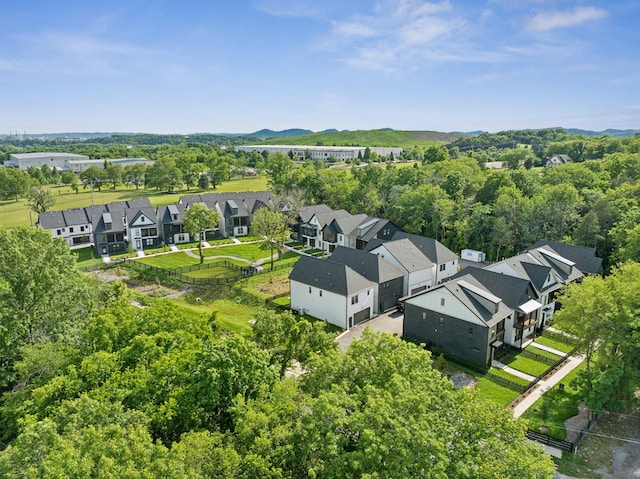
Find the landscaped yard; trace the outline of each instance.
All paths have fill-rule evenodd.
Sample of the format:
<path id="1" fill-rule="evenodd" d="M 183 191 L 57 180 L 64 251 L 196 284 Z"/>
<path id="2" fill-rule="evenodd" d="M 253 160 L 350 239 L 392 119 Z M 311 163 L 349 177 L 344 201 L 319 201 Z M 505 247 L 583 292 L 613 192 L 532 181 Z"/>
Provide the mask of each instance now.
<path id="1" fill-rule="evenodd" d="M 566 431 L 564 427 L 564 421 L 578 413 L 578 407 L 579 399 L 576 391 L 571 385 L 571 381 L 576 378 L 579 372 L 585 368 L 584 362 L 562 380 L 563 389 L 556 385 L 537 401 L 524 413 L 522 417 L 529 422 L 529 428 L 533 430 L 545 433 L 558 439 L 564 440 L 566 436 Z"/>
<path id="2" fill-rule="evenodd" d="M 539 376 L 547 370 L 550 366 L 550 365 L 544 362 L 529 358 L 516 354 L 516 355 L 501 362 L 513 368 L 535 377 Z"/>
<path id="3" fill-rule="evenodd" d="M 199 259 L 191 256 L 184 252 L 173 252 L 171 253 L 135 259 L 136 262 L 153 266 L 164 269 L 170 270 L 186 266 L 194 265 L 199 263 Z"/>
<path id="4" fill-rule="evenodd" d="M 574 347 L 567 338 L 567 342 L 560 341 L 559 339 L 550 337 L 543 332 L 542 336 L 537 337 L 535 341 L 540 344 L 550 347 L 563 352 L 568 353 L 572 351 Z"/>
<path id="5" fill-rule="evenodd" d="M 539 348 L 535 348 L 537 347 L 530 345 L 525 348 L 525 351 L 547 358 L 550 360 L 554 361 L 558 361 L 563 357 L 558 355 Z"/>
<path id="6" fill-rule="evenodd" d="M 71 253 L 76 256 L 76 263 L 78 267 L 85 267 L 94 265 L 99 264 L 103 262 L 101 258 L 97 253 L 94 247 L 90 246 L 86 246 L 88 247 L 77 249 L 71 250 Z"/>
<path id="7" fill-rule="evenodd" d="M 226 255 L 240 257 L 254 262 L 259 259 L 269 257 L 269 250 L 261 248 L 262 243 L 244 243 L 242 244 L 237 244 L 215 248 L 207 248 L 204 250 L 205 256 L 220 255 Z"/>
<path id="8" fill-rule="evenodd" d="M 517 397 L 519 393 L 513 389 L 501 385 L 491 379 L 484 374 L 477 371 L 448 360 L 448 364 L 451 369 L 462 371 L 466 374 L 473 376 L 475 383 L 474 387 L 478 392 L 480 399 L 491 400 L 505 407 L 513 401 Z"/>
<path id="9" fill-rule="evenodd" d="M 181 273 L 184 275 L 189 277 L 198 278 L 230 278 L 238 276 L 241 274 L 238 270 L 222 265 Z"/>

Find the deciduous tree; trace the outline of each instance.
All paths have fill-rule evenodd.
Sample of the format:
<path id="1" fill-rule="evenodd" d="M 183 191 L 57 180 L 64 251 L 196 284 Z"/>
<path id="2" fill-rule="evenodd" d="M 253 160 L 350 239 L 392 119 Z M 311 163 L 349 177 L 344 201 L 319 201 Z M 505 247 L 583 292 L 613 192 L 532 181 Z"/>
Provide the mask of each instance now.
<path id="1" fill-rule="evenodd" d="M 291 235 L 291 230 L 288 223 L 289 219 L 286 215 L 280 212 L 272 210 L 266 207 L 262 207 L 254 212 L 251 221 L 251 226 L 253 234 L 260 236 L 264 239 L 263 245 L 270 250 L 271 266 L 273 270 L 273 257 L 274 251 L 277 251 L 279 259 L 282 259 L 282 251 L 284 247 L 284 243 L 290 239 Z"/>
<path id="2" fill-rule="evenodd" d="M 184 217 L 184 229 L 194 238 L 198 238 L 200 261 L 201 265 L 204 261 L 204 257 L 202 248 L 206 230 L 215 229 L 220 221 L 220 216 L 218 212 L 198 203 L 194 203 L 186 210 Z"/>

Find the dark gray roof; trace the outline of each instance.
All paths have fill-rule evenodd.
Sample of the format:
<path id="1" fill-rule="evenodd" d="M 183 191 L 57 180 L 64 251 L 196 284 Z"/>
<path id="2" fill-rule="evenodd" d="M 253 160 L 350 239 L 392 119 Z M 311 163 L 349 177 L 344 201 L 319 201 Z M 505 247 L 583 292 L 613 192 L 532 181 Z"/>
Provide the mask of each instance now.
<path id="1" fill-rule="evenodd" d="M 502 299 L 507 306 L 514 309 L 531 299 L 535 299 L 536 294 L 532 286 L 527 279 L 517 278 L 500 273 L 472 266 L 469 266 L 452 277 L 451 281 L 464 278 L 469 281 L 470 277 L 475 279 L 478 285 L 498 297 Z"/>
<path id="2" fill-rule="evenodd" d="M 152 221 L 154 226 L 156 223 L 156 213 L 153 207 L 144 207 L 142 208 L 129 208 L 125 210 L 125 215 L 130 226 L 133 223 L 142 215 Z M 151 224 L 148 225 L 151 226 Z"/>
<path id="3" fill-rule="evenodd" d="M 184 220 L 184 215 L 186 208 L 187 204 L 176 204 L 172 205 L 159 205 L 157 213 L 158 222 L 161 224 L 182 224 Z M 177 215 L 177 219 L 175 221 L 173 218 L 174 213 Z"/>
<path id="4" fill-rule="evenodd" d="M 436 264 L 440 264 L 459 259 L 458 255 L 443 245 L 437 240 L 414 234 L 398 231 L 393 235 L 392 240 L 407 238 L 422 251 L 425 256 L 431 261 Z"/>
<path id="5" fill-rule="evenodd" d="M 527 249 L 530 250 L 542 247 L 548 247 L 562 256 L 574 262 L 577 268 L 584 273 L 591 274 L 598 274 L 603 271 L 602 258 L 597 257 L 597 253 L 595 248 L 568 244 L 546 240 L 540 240 Z"/>
<path id="6" fill-rule="evenodd" d="M 375 286 L 375 284 L 345 265 L 340 263 L 308 256 L 302 256 L 295 265 L 289 276 L 290 280 L 345 296 L 351 295 Z"/>
<path id="7" fill-rule="evenodd" d="M 329 226 L 337 232 L 342 234 L 347 235 L 363 221 L 368 215 L 362 214 L 355 215 L 341 216 L 333 219 Z"/>
<path id="8" fill-rule="evenodd" d="M 331 261 L 340 263 L 348 266 L 367 279 L 375 283 L 381 283 L 403 277 L 403 273 L 384 259 L 381 256 L 360 250 L 338 246 L 333 252 L 330 259 Z"/>
<path id="9" fill-rule="evenodd" d="M 38 224 L 42 227 L 48 229 L 52 229 L 59 228 L 67 226 L 66 225 L 65 219 L 62 211 L 47 211 L 39 214 L 38 219 Z"/>

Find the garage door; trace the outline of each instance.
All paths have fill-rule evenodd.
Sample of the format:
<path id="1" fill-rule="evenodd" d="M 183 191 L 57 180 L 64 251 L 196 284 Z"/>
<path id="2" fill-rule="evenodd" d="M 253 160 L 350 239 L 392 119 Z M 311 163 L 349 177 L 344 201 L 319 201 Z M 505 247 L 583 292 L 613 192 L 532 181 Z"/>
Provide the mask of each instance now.
<path id="1" fill-rule="evenodd" d="M 354 315 L 354 325 L 356 325 L 370 318 L 370 308 L 367 308 L 359 312 Z"/>

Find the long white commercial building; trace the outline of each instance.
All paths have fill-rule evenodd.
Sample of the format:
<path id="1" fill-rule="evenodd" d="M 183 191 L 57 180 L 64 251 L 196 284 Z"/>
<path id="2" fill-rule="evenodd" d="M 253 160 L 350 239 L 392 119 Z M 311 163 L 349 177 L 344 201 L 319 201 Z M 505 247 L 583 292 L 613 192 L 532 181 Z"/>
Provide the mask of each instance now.
<path id="1" fill-rule="evenodd" d="M 257 151 L 261 153 L 266 150 L 269 154 L 281 153 L 287 156 L 291 152 L 296 159 L 303 160 L 308 159 L 307 154 L 312 159 L 328 160 L 329 158 L 333 158 L 338 161 L 353 160 L 357 159 L 359 154 L 362 158 L 365 153 L 366 147 L 352 146 L 316 146 L 294 145 L 243 145 L 234 147 L 236 151 L 243 151 L 248 152 Z M 393 154 L 394 158 L 398 158 L 404 150 L 400 147 L 369 147 L 370 151 L 386 158 Z"/>
<path id="2" fill-rule="evenodd" d="M 42 168 L 45 164 L 60 171 L 68 171 L 80 173 L 86 170 L 91 166 L 96 166 L 99 168 L 103 168 L 106 161 L 112 164 L 118 164 L 124 167 L 131 164 L 135 164 L 152 165 L 155 161 L 144 158 L 99 159 L 90 159 L 88 156 L 68 153 L 47 152 L 41 153 L 31 153 L 11 154 L 9 159 L 5 164 L 5 166 L 18 168 L 26 171 L 32 166 L 38 168 Z"/>

